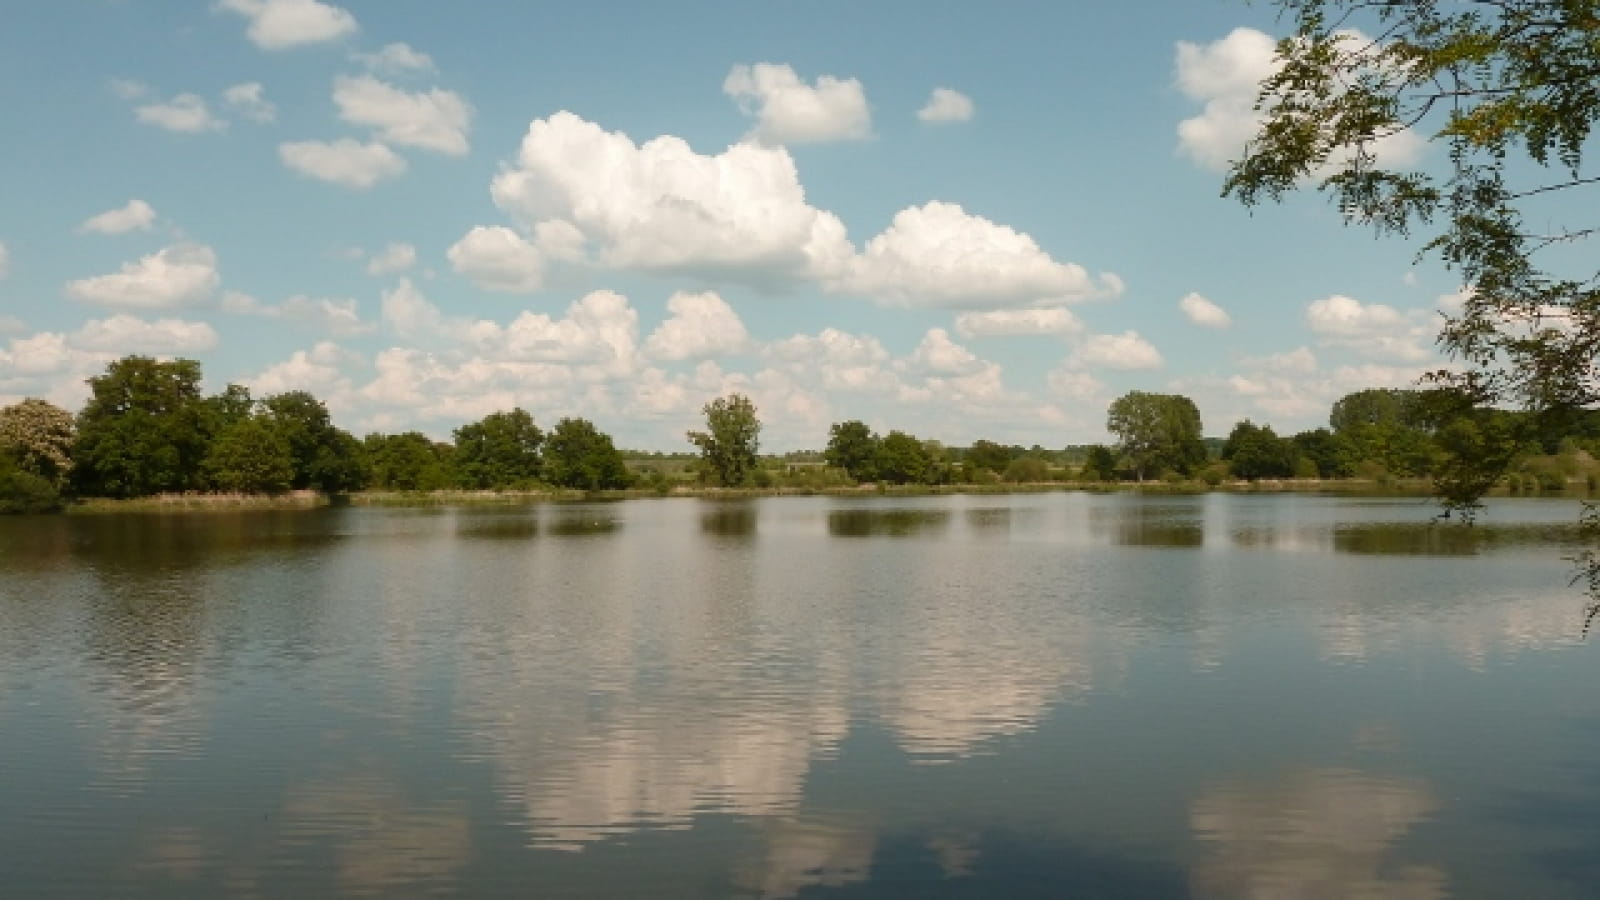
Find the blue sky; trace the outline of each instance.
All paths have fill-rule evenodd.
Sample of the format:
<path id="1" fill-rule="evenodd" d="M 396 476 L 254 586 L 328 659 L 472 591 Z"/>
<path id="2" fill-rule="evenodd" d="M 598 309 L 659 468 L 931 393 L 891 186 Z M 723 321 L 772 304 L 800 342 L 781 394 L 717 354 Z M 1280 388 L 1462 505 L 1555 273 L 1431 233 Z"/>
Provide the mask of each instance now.
<path id="1" fill-rule="evenodd" d="M 1413 247 L 1349 228 L 1314 194 L 1252 213 L 1219 196 L 1223 167 L 1248 132 L 1253 85 L 1269 70 L 1277 23 L 1264 5 L 1206 0 L 1142 3 L 653 3 L 533 4 L 271 0 L 148 3 L 40 0 L 0 13 L 0 278 L 0 404 L 35 395 L 77 409 L 88 377 L 127 352 L 199 358 L 213 390 L 233 380 L 258 394 L 309 389 L 352 431 L 419 429 L 439 437 L 486 413 L 520 404 L 542 422 L 583 415 L 632 448 L 679 449 L 707 399 L 737 389 L 757 401 L 769 450 L 823 446 L 829 423 L 852 417 L 960 445 L 977 438 L 1051 446 L 1102 440 L 1107 403 L 1125 390 L 1178 391 L 1194 398 L 1212 435 L 1247 417 L 1288 432 L 1325 423 L 1329 404 L 1351 389 L 1407 383 L 1439 362 L 1431 338 L 1457 287 L 1435 264 L 1413 265 Z M 1422 166 L 1437 151 L 1406 137 L 1385 151 Z"/>

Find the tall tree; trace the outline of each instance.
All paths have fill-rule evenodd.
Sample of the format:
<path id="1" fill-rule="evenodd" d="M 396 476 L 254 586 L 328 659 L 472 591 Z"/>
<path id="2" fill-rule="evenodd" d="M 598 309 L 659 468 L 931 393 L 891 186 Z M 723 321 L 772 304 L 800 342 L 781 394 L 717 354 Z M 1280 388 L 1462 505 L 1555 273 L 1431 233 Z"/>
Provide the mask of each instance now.
<path id="1" fill-rule="evenodd" d="M 9 454 L 18 469 L 43 478 L 59 489 L 64 485 L 73 466 L 71 453 L 75 435 L 75 421 L 71 413 L 42 399 L 28 398 L 0 409 L 0 453 Z"/>
<path id="2" fill-rule="evenodd" d="M 927 483 L 933 473 L 932 460 L 925 444 L 914 436 L 892 429 L 880 442 L 877 464 L 878 476 L 883 481 L 895 484 Z"/>
<path id="3" fill-rule="evenodd" d="M 128 356 L 108 364 L 105 374 L 88 379 L 92 395 L 79 415 L 73 454 L 76 463 L 72 474 L 81 494 L 126 497 L 202 488 L 205 484 L 201 464 L 208 450 L 210 417 L 200 393 L 201 370 L 198 361 L 183 359 L 162 362 L 145 356 Z"/>
<path id="4" fill-rule="evenodd" d="M 455 430 L 455 463 L 458 481 L 464 487 L 474 489 L 494 489 L 530 486 L 539 479 L 541 470 L 540 448 L 546 438 L 529 413 L 518 407 L 508 411 L 497 412 Z"/>
<path id="5" fill-rule="evenodd" d="M 278 425 L 266 414 L 257 414 L 232 422 L 221 430 L 212 442 L 203 464 L 212 486 L 220 490 L 254 493 L 280 493 L 290 488 L 295 471 L 291 444 Z"/>
<path id="6" fill-rule="evenodd" d="M 877 472 L 877 460 L 880 440 L 860 419 L 833 423 L 830 429 L 830 438 L 824 454 L 828 465 L 843 469 L 857 482 L 866 482 L 875 480 Z"/>
<path id="7" fill-rule="evenodd" d="M 738 486 L 743 484 L 755 467 L 761 426 L 755 407 L 747 396 L 734 393 L 709 402 L 702 408 L 707 420 L 707 431 L 687 431 L 687 439 L 699 448 L 707 472 L 721 486 Z"/>
<path id="8" fill-rule="evenodd" d="M 1247 419 L 1237 423 L 1227 439 L 1220 457 L 1229 462 L 1232 475 L 1252 481 L 1261 478 L 1284 478 L 1294 474 L 1296 455 L 1293 444 L 1277 436 L 1270 426 L 1257 426 Z"/>
<path id="9" fill-rule="evenodd" d="M 1131 391 L 1111 403 L 1108 411 L 1107 430 L 1118 437 L 1118 449 L 1130 459 L 1139 481 L 1168 469 L 1187 474 L 1206 461 L 1206 453 L 1201 437 L 1201 420 L 1198 410 L 1191 399 L 1182 395 Z"/>
<path id="10" fill-rule="evenodd" d="M 313 488 L 332 493 L 355 489 L 362 485 L 363 469 L 354 438 L 334 426 L 326 406 L 311 393 L 301 390 L 267 396 L 260 404 L 267 418 L 288 443 L 293 467 L 291 486 L 295 489 Z"/>
<path id="11" fill-rule="evenodd" d="M 412 431 L 393 435 L 369 434 L 363 443 L 372 487 L 393 490 L 441 490 L 449 487 L 453 446 L 435 442 L 420 432 Z"/>
<path id="12" fill-rule="evenodd" d="M 610 436 L 600 431 L 588 420 L 580 418 L 562 418 L 548 435 L 544 449 L 544 468 L 546 480 L 558 486 L 589 491 L 627 488 L 632 482 L 632 478 L 620 453 L 615 447 Z"/>
<path id="13" fill-rule="evenodd" d="M 1463 396 L 1470 406 L 1516 406 L 1530 413 L 1522 421 L 1531 432 L 1553 427 L 1573 411 L 1600 403 L 1600 271 L 1593 248 L 1600 226 L 1585 218 L 1598 208 L 1588 196 L 1600 181 L 1585 157 L 1600 109 L 1600 4 L 1593 0 L 1496 0 L 1492 2 L 1370 2 L 1366 0 L 1275 0 L 1296 32 L 1278 44 L 1278 68 L 1261 88 L 1261 126 L 1228 176 L 1223 191 L 1250 205 L 1314 184 L 1334 201 L 1347 220 L 1397 236 L 1438 223 L 1422 247 L 1457 273 L 1465 286 L 1463 307 L 1440 328 L 1439 343 L 1461 365 L 1434 373 L 1432 380 Z M 1391 167 L 1384 144 L 1405 131 L 1443 148 L 1431 170 Z M 1456 463 L 1489 469 L 1505 465 L 1510 456 L 1471 438 L 1452 442 L 1463 452 L 1491 451 Z M 1469 513 L 1478 501 L 1468 493 L 1444 501 Z M 1578 200 L 1568 205 L 1549 202 L 1562 193 Z M 1482 487 L 1494 478 L 1469 479 Z"/>

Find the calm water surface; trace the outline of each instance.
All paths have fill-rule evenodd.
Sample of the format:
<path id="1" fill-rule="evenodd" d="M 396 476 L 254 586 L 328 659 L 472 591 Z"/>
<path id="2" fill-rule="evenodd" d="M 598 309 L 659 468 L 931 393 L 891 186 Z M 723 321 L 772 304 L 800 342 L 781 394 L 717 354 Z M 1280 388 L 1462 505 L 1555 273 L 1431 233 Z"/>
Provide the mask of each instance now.
<path id="1" fill-rule="evenodd" d="M 1474 530 L 1430 527 L 1424 502 L 1288 496 L 1147 497 L 1053 494 L 914 498 L 775 498 L 744 502 L 661 500 L 498 509 L 335 509 L 312 512 L 0 520 L 0 895 L 23 897 L 517 896 L 522 897 L 1591 897 L 1600 876 L 1600 648 L 1581 640 L 1581 599 L 1567 584 L 1574 503 L 1502 500 Z"/>

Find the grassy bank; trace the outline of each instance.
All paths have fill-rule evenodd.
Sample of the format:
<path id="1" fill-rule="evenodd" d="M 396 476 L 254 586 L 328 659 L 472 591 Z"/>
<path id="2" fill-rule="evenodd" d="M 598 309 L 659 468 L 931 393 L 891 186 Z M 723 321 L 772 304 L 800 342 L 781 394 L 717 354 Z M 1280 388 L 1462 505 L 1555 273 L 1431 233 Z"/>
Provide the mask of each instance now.
<path id="1" fill-rule="evenodd" d="M 326 495 L 313 491 L 294 491 L 283 494 L 213 493 L 160 494 L 147 497 L 123 499 L 101 498 L 87 498 L 75 501 L 65 508 L 68 514 L 109 514 L 129 512 L 186 512 L 235 511 L 243 509 L 309 509 L 328 506 L 331 502 Z"/>

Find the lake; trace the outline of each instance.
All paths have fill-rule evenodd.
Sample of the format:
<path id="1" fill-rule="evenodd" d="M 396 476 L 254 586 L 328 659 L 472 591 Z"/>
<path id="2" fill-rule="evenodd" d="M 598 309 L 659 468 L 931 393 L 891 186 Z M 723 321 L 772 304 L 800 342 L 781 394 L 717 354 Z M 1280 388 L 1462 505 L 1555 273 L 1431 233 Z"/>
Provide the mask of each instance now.
<path id="1" fill-rule="evenodd" d="M 1499 499 L 1475 529 L 1432 526 L 1426 501 L 1286 495 L 1152 496 L 1061 493 L 923 497 L 679 499 L 508 507 L 81 516 L 0 521 L 0 892 L 15 897 L 1205 897 L 1593 897 L 1600 870 L 1600 649 L 1582 638 L 1582 596 L 1569 585 L 1575 502 Z"/>

